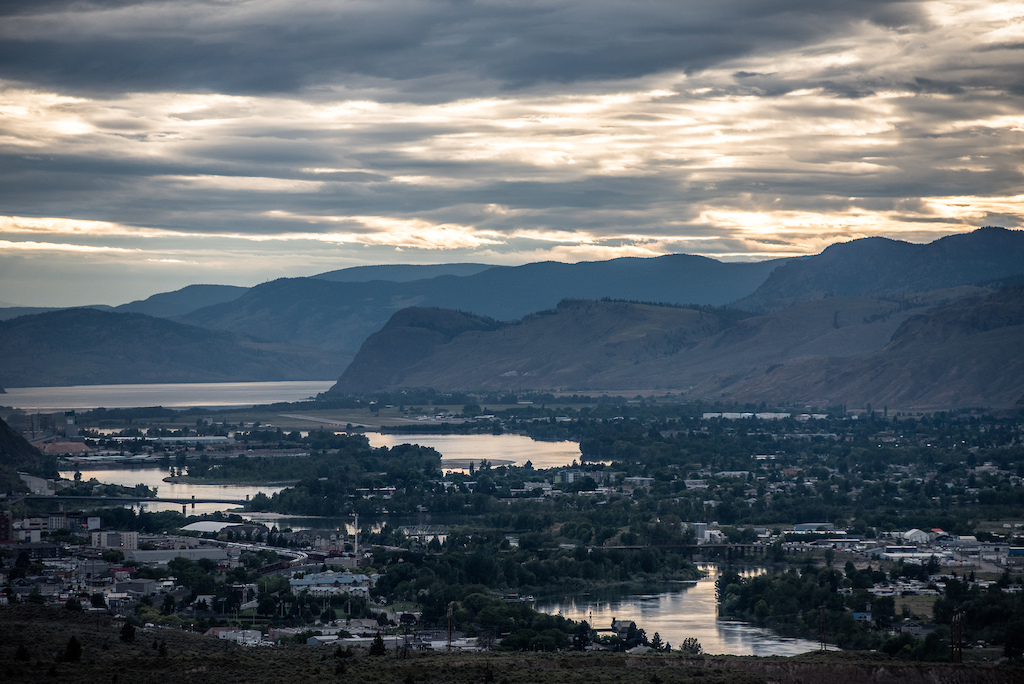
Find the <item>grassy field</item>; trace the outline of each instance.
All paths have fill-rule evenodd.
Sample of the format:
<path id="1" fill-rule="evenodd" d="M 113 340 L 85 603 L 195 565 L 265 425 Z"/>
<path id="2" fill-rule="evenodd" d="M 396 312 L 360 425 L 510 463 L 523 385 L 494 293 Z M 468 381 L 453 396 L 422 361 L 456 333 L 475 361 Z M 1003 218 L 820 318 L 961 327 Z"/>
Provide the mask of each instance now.
<path id="1" fill-rule="evenodd" d="M 332 647 L 293 646 L 268 648 L 246 648 L 200 635 L 161 629 L 138 629 L 133 643 L 125 643 L 119 638 L 120 622 L 51 608 L 23 605 L 0 608 L 0 680 L 9 681 L 125 684 L 129 682 L 247 684 L 310 682 L 422 683 L 575 684 L 672 683 L 739 684 L 767 682 L 819 682 L 859 684 L 866 682 L 932 683 L 955 682 L 959 684 L 1019 682 L 1024 678 L 1024 669 L 986 664 L 958 666 L 903 663 L 879 654 L 841 652 L 817 653 L 793 658 L 715 657 L 686 657 L 674 654 L 634 656 L 606 653 L 519 654 L 509 653 L 412 653 L 406 659 L 393 652 L 378 658 L 359 650 L 351 657 L 339 658 Z M 67 643 L 73 636 L 82 646 L 79 660 L 67 661 Z"/>

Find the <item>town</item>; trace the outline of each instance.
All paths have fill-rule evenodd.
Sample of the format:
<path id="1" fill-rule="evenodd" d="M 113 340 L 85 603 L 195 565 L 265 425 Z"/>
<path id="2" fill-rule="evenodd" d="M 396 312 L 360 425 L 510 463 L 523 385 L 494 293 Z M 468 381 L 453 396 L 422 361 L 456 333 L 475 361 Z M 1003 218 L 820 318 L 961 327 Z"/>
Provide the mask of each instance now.
<path id="1" fill-rule="evenodd" d="M 582 452 L 572 465 L 546 468 L 481 460 L 445 471 L 436 451 L 414 447 L 370 448 L 359 433 L 305 431 L 181 416 L 114 429 L 83 426 L 98 416 L 34 416 L 20 425 L 68 471 L 124 463 L 162 470 L 168 479 L 195 482 L 291 481 L 293 485 L 271 496 L 260 494 L 222 512 L 196 515 L 194 502 L 160 502 L 160 490 L 24 475 L 34 495 L 8 497 L 0 521 L 4 555 L 2 602 L 33 602 L 110 615 L 147 627 L 194 630 L 247 645 L 306 643 L 370 648 L 378 638 L 385 648 L 432 650 L 517 649 L 650 649 L 651 637 L 640 626 L 580 625 L 561 620 L 544 639 L 531 625 L 546 618 L 532 610 L 535 596 L 699 578 L 701 564 L 834 573 L 840 612 L 882 646 L 888 641 L 949 633 L 940 604 L 954 582 L 960 591 L 1018 595 L 1024 563 L 1024 521 L 1011 515 L 1024 495 L 1019 420 L 985 415 L 894 416 L 702 411 L 686 405 L 628 400 L 615 404 L 547 406 L 530 400 L 482 415 L 477 404 L 433 414 L 437 428 L 576 439 Z M 260 512 L 323 516 L 325 504 L 341 523 L 297 529 L 260 521 Z M 767 608 L 736 616 L 801 634 L 808 626 L 778 622 Z M 441 591 L 438 572 L 456 556 L 478 560 L 481 568 L 460 567 Z M 305 479 L 302 470 L 322 470 L 324 461 L 346 464 L 347 474 Z M 837 625 L 833 641 L 862 639 Z M 466 607 L 468 595 L 503 608 Z M 387 465 L 389 457 L 400 458 L 409 470 L 400 472 Z M 125 499 L 119 507 L 93 501 L 99 496 Z M 366 418 L 386 412 L 383 403 L 366 408 Z M 326 502 L 309 507 L 310 487 Z"/>

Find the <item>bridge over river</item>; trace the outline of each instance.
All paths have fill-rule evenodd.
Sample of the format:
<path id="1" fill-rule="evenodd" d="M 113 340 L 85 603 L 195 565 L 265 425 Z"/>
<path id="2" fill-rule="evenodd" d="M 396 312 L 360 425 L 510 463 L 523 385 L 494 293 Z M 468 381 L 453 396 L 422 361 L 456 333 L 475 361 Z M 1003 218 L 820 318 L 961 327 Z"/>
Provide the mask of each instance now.
<path id="1" fill-rule="evenodd" d="M 102 503 L 118 505 L 140 503 L 172 503 L 182 505 L 182 513 L 187 515 L 187 508 L 190 504 L 194 508 L 196 504 L 231 504 L 243 506 L 250 500 L 248 496 L 244 499 L 239 499 L 222 497 L 212 498 L 182 497 L 153 497 L 113 496 L 71 495 L 50 496 L 32 495 L 18 496 L 10 501 L 46 501 L 50 502 L 73 501 L 80 501 L 90 503 Z"/>

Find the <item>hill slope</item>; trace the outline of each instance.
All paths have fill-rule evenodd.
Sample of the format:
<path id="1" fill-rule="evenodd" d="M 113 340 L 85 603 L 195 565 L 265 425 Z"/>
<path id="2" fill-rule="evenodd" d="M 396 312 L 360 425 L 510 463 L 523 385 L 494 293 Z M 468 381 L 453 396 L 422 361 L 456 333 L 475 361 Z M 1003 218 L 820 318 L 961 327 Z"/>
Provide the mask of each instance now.
<path id="1" fill-rule="evenodd" d="M 421 344 L 432 326 L 432 311 L 403 312 L 367 342 L 331 391 L 356 393 L 385 389 L 430 387 L 446 390 L 602 390 L 669 389 L 686 391 L 695 398 L 782 403 L 845 404 L 932 408 L 1014 405 L 1024 391 L 1024 286 L 958 302 L 916 315 L 893 302 L 869 298 L 833 298 L 804 303 L 779 312 L 739 319 L 727 310 L 698 310 L 614 302 L 564 301 L 549 315 L 530 315 L 517 324 L 471 328 L 447 338 L 432 336 L 429 344 Z M 424 352 L 412 359 L 401 352 L 410 345 Z"/>
<path id="2" fill-rule="evenodd" d="M 1004 278 L 1024 272 L 1024 232 L 991 227 L 964 234 L 951 235 L 927 244 L 916 244 L 876 237 L 831 245 L 819 255 L 794 259 L 776 269 L 754 293 L 735 303 L 738 308 L 758 312 L 777 310 L 799 302 L 833 296 L 901 297 L 914 293 L 950 288 Z"/>
<path id="3" fill-rule="evenodd" d="M 464 278 L 450 275 L 402 283 L 386 281 L 358 282 L 330 282 L 318 278 L 284 279 L 257 286 L 235 301 L 195 311 L 179 319 L 193 325 L 336 350 L 356 350 L 368 336 L 382 327 L 395 312 L 409 306 L 438 307 L 459 310 L 501 320 L 510 320 L 553 307 L 563 298 L 609 298 L 688 304 L 723 304 L 753 292 L 781 261 L 750 263 L 724 263 L 698 256 L 672 255 L 648 259 L 630 258 L 572 264 L 545 262 L 513 267 L 494 267 Z"/>
<path id="4" fill-rule="evenodd" d="M 696 309 L 607 301 L 564 300 L 553 312 L 530 315 L 518 323 L 464 332 L 444 340 L 434 339 L 428 353 L 412 358 L 388 350 L 400 350 L 423 334 L 416 327 L 429 328 L 433 310 L 408 310 L 397 313 L 384 329 L 369 339 L 339 381 L 336 390 L 353 392 L 402 387 L 432 387 L 440 389 L 588 389 L 683 388 L 721 376 L 734 377 L 741 369 L 766 366 L 811 353 L 846 355 L 880 349 L 907 314 L 895 303 L 863 298 L 838 298 L 803 305 L 791 311 L 757 317 L 728 309 Z"/>
<path id="5" fill-rule="evenodd" d="M 312 277 L 320 279 L 341 282 L 368 282 L 378 280 L 396 282 L 406 282 L 433 278 L 444 275 L 463 276 L 472 275 L 494 267 L 490 265 L 473 263 L 449 263 L 447 264 L 412 265 L 401 264 L 357 266 L 323 273 Z"/>
<path id="6" fill-rule="evenodd" d="M 172 292 L 155 294 L 144 300 L 135 301 L 115 307 L 113 310 L 122 313 L 139 313 L 164 318 L 180 316 L 200 308 L 237 299 L 249 289 L 236 286 L 195 284 Z"/>
<path id="7" fill-rule="evenodd" d="M 8 387 L 130 383 L 305 380 L 335 377 L 348 360 L 319 350 L 256 341 L 233 334 L 206 330 L 140 314 L 120 314 L 87 309 L 70 309 L 22 317 L 0 323 L 0 358 L 5 359 L 0 369 L 0 386 Z"/>
<path id="8" fill-rule="evenodd" d="M 902 324 L 885 347 L 877 352 L 848 359 L 820 358 L 785 364 L 760 377 L 717 389 L 724 396 L 744 396 L 750 401 L 773 401 L 783 398 L 820 405 L 839 404 L 862 407 L 867 405 L 927 409 L 987 406 L 1005 407 L 1024 406 L 1024 302 L 1024 286 L 1013 286 L 990 295 L 968 298 L 909 319 Z M 709 386 L 701 389 L 713 396 L 716 389 Z"/>
<path id="9" fill-rule="evenodd" d="M 43 459 L 43 455 L 4 421 L 0 418 L 0 492 L 16 492 L 25 491 L 26 487 L 17 474 L 19 470 L 32 470 L 40 466 Z"/>

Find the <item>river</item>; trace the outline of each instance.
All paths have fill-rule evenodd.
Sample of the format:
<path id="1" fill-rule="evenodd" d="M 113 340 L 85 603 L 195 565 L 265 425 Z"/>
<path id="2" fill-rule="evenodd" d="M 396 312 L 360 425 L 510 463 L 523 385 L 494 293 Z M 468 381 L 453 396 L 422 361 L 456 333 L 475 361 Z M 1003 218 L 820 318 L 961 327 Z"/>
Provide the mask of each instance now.
<path id="1" fill-rule="evenodd" d="M 536 441 L 524 435 L 506 434 L 432 435 L 367 433 L 370 443 L 373 447 L 391 447 L 402 444 L 411 443 L 434 448 L 442 455 L 442 466 L 444 470 L 463 470 L 468 468 L 470 461 L 478 468 L 481 460 L 487 460 L 492 466 L 509 465 L 524 465 L 529 461 L 533 467 L 541 469 L 570 466 L 574 461 L 578 461 L 581 455 L 578 443 L 569 441 L 550 442 L 546 441 Z"/>
<path id="2" fill-rule="evenodd" d="M 717 565 L 702 565 L 708 576 L 685 588 L 653 594 L 614 595 L 605 597 L 596 594 L 572 597 L 557 601 L 542 601 L 535 604 L 537 611 L 560 615 L 573 620 L 587 620 L 594 628 L 609 628 L 613 618 L 634 621 L 651 639 L 657 631 L 663 641 L 678 648 L 688 636 L 697 638 L 705 653 L 762 656 L 775 655 L 788 656 L 818 649 L 818 644 L 804 639 L 783 638 L 767 630 L 744 623 L 718 619 L 715 587 L 718 571 Z"/>
<path id="3" fill-rule="evenodd" d="M 325 391 L 333 385 L 334 381 L 285 381 L 279 382 L 177 383 L 118 385 L 88 385 L 57 387 L 6 388 L 6 393 L 0 396 L 0 404 L 28 411 L 83 410 L 98 408 L 123 408 L 161 406 L 169 408 L 202 407 L 244 407 L 260 404 L 301 401 Z"/>
<path id="4" fill-rule="evenodd" d="M 284 486 L 250 485 L 216 485 L 178 484 L 164 482 L 163 478 L 168 476 L 168 471 L 157 468 L 129 468 L 85 470 L 80 471 L 83 482 L 93 478 L 102 483 L 120 485 L 130 487 L 140 484 L 157 489 L 157 496 L 164 498 L 194 498 L 198 499 L 224 497 L 231 499 L 243 500 L 260 492 L 271 495 L 282 490 Z M 195 505 L 189 504 L 188 515 L 198 515 L 232 509 L 230 504 L 200 503 Z M 172 503 L 145 503 L 145 511 L 181 510 L 181 505 Z M 73 479 L 74 469 L 60 472 L 62 478 Z"/>
<path id="5" fill-rule="evenodd" d="M 818 644 L 806 640 L 782 638 L 766 630 L 743 623 L 718 620 L 715 593 L 716 565 L 706 565 L 708 577 L 677 590 L 637 595 L 590 595 L 569 597 L 559 601 L 543 601 L 536 604 L 538 610 L 576 620 L 586 620 L 599 629 L 609 627 L 613 617 L 635 621 L 651 638 L 657 631 L 663 640 L 678 648 L 686 637 L 697 637 L 706 653 L 745 655 L 792 655 L 816 649 Z M 474 460 L 485 458 L 493 462 L 505 460 L 521 463 L 530 460 L 539 467 L 568 465 L 579 456 L 578 446 L 573 443 L 534 442 L 526 437 L 515 435 L 483 435 L 419 436 L 369 435 L 374 446 L 388 446 L 408 442 L 426 444 L 437 449 L 447 458 Z M 262 491 L 269 495 L 284 488 L 279 486 L 170 484 L 162 481 L 168 472 L 155 468 L 81 470 L 83 479 L 95 478 L 101 482 L 131 486 L 141 483 L 157 488 L 160 496 L 207 498 L 221 496 L 242 499 Z M 245 517 L 282 528 L 344 529 L 351 534 L 351 520 L 340 518 L 310 518 L 272 514 L 245 514 Z M 197 504 L 189 513 L 200 514 L 229 509 L 224 504 Z M 181 510 L 176 504 L 146 504 L 146 510 Z M 391 520 L 392 524 L 413 524 L 417 521 Z M 70 479 L 75 471 L 63 471 L 62 476 Z"/>

